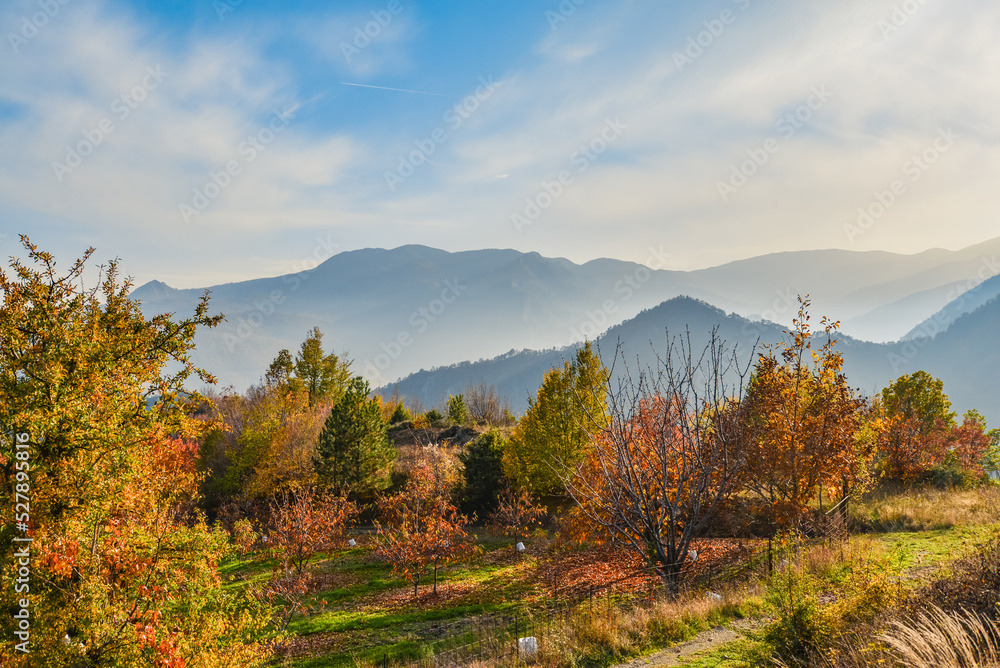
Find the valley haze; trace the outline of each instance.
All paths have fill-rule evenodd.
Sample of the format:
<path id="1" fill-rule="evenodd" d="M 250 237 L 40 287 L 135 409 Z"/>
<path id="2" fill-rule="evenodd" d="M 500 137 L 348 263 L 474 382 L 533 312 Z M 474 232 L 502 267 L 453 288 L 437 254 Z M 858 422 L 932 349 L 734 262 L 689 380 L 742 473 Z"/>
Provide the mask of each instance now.
<path id="1" fill-rule="evenodd" d="M 546 370 L 566 359 L 583 339 L 597 341 L 606 358 L 621 339 L 631 358 L 650 365 L 672 336 L 689 331 L 695 343 L 704 341 L 713 327 L 719 327 L 724 339 L 749 355 L 755 345 L 779 343 L 797 310 L 799 294 L 812 298 L 812 315 L 841 320 L 840 341 L 849 381 L 869 396 L 902 374 L 922 368 L 943 379 L 958 408 L 978 407 L 989 417 L 1000 417 L 1000 385 L 987 370 L 998 357 L 991 343 L 1000 315 L 1000 238 L 956 251 L 933 249 L 917 254 L 824 250 L 776 253 L 689 272 L 653 268 L 643 264 L 604 258 L 581 264 L 506 248 L 452 253 L 419 245 L 340 252 L 311 269 L 285 275 L 181 291 L 154 280 L 132 291 L 147 313 L 188 314 L 207 289 L 212 312 L 227 316 L 218 328 L 198 332 L 193 360 L 217 376 L 221 386 L 241 391 L 260 379 L 280 349 L 295 350 L 314 325 L 324 331 L 324 346 L 353 359 L 353 369 L 385 392 L 397 384 L 400 392 L 434 406 L 474 382 L 493 384 L 522 412 Z M 662 247 L 650 250 L 648 264 L 654 266 L 669 255 Z"/>

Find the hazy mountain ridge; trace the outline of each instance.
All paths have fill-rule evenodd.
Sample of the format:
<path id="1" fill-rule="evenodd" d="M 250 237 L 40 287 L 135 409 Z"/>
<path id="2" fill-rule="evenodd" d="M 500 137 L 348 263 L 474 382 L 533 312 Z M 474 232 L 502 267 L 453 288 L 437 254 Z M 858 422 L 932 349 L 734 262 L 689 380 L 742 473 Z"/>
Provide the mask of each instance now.
<path id="1" fill-rule="evenodd" d="M 450 253 L 420 246 L 406 246 L 392 250 L 369 249 L 339 254 L 309 272 L 210 287 L 212 312 L 223 312 L 228 320 L 217 329 L 198 333 L 195 361 L 219 373 L 223 383 L 244 387 L 256 380 L 280 348 L 295 349 L 311 326 L 318 325 L 325 332 L 327 347 L 348 352 L 360 370 L 367 366 L 376 382 L 401 376 L 421 368 L 495 355 L 513 348 L 546 348 L 570 344 L 573 330 L 588 323 L 595 306 L 615 296 L 615 287 L 622 277 L 643 270 L 652 276 L 620 306 L 620 313 L 601 315 L 598 332 L 614 321 L 660 301 L 666 272 L 650 272 L 638 264 L 614 260 L 577 265 L 561 258 L 544 258 L 536 253 L 496 250 Z M 190 313 L 204 291 L 200 289 L 175 290 L 158 282 L 144 285 L 132 293 L 148 312 Z"/>
<path id="2" fill-rule="evenodd" d="M 198 333 L 193 360 L 239 390 L 258 380 L 280 348 L 295 349 L 314 325 L 324 330 L 326 347 L 355 359 L 355 368 L 379 386 L 423 369 L 498 356 L 512 350 L 552 350 L 590 338 L 678 296 L 688 295 L 730 312 L 787 325 L 797 309 L 796 294 L 812 294 L 813 312 L 843 319 L 845 332 L 894 329 L 904 333 L 945 305 L 946 298 L 978 272 L 1000 270 L 991 263 L 1000 251 L 1000 238 L 959 251 L 933 250 L 915 255 L 837 250 L 776 253 L 691 272 L 652 269 L 636 263 L 603 258 L 578 265 L 568 260 L 503 249 L 449 252 L 413 244 L 390 250 L 365 249 L 337 254 L 310 271 L 209 287 L 212 313 L 224 312 L 228 320 L 218 328 Z M 157 280 L 132 291 L 148 315 L 167 311 L 181 316 L 191 313 L 205 289 L 175 289 Z M 852 330 L 852 317 L 860 324 Z"/>
<path id="3" fill-rule="evenodd" d="M 909 340 L 927 336 L 932 337 L 949 328 L 958 319 L 981 308 L 1000 295 L 1000 276 L 995 276 L 963 291 L 961 288 L 968 288 L 967 284 L 960 284 L 953 289 L 952 294 L 958 294 L 941 309 L 908 332 L 902 339 Z"/>
<path id="4" fill-rule="evenodd" d="M 927 339 L 920 345 L 906 341 L 889 344 L 865 342 L 837 333 L 837 346 L 845 358 L 844 370 L 850 385 L 869 397 L 903 374 L 923 369 L 945 380 L 945 389 L 959 413 L 975 407 L 994 425 L 1000 418 L 1000 381 L 995 372 L 1000 356 L 990 337 L 981 336 L 1000 327 L 1000 297 L 958 319 L 948 331 L 933 340 Z M 760 353 L 763 345 L 779 343 L 785 339 L 785 327 L 767 321 L 752 321 L 688 297 L 680 297 L 668 301 L 608 330 L 595 342 L 606 364 L 611 365 L 621 344 L 615 373 L 623 373 L 622 359 L 632 371 L 656 366 L 656 355 L 667 351 L 668 341 L 690 336 L 691 347 L 700 353 L 714 327 L 721 339 L 736 350 L 743 363 Z M 527 409 L 527 397 L 534 395 L 546 370 L 572 358 L 576 345 L 556 350 L 509 353 L 496 358 L 419 372 L 381 390 L 386 394 L 397 388 L 402 395 L 418 397 L 426 406 L 436 405 L 449 395 L 461 392 L 471 383 L 486 381 L 511 399 L 515 412 Z M 824 335 L 818 334 L 813 346 L 823 345 Z"/>

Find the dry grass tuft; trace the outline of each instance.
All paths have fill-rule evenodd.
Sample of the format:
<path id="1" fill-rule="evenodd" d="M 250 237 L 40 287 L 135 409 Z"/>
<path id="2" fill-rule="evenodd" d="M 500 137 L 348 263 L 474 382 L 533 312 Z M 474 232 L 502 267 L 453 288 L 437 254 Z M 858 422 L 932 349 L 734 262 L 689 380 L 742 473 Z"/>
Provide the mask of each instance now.
<path id="1" fill-rule="evenodd" d="M 878 637 L 893 649 L 901 665 L 916 668 L 983 668 L 1000 666 L 1000 627 L 993 621 L 965 611 L 948 613 L 936 608 L 929 608 L 911 622 L 893 621 L 889 631 Z"/>
<path id="2" fill-rule="evenodd" d="M 595 610 L 591 615 L 583 605 L 556 631 L 542 638 L 536 663 L 547 668 L 557 668 L 580 663 L 614 664 L 653 649 L 671 645 L 690 639 L 698 633 L 721 623 L 724 617 L 731 617 L 746 601 L 760 593 L 745 591 L 725 593 L 720 600 L 702 593 L 676 600 L 662 599 L 649 606 L 640 606 L 630 609 Z"/>

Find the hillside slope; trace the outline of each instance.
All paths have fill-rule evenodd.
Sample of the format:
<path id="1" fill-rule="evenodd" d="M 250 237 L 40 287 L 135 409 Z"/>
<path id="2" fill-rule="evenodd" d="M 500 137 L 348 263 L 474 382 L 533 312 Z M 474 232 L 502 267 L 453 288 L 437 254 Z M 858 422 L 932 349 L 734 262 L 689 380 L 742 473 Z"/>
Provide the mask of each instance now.
<path id="1" fill-rule="evenodd" d="M 1000 421 L 1000 381 L 995 371 L 1000 363 L 1000 352 L 995 343 L 995 333 L 1000 325 L 1000 297 L 956 321 L 949 330 L 932 340 L 902 341 L 890 344 L 869 343 L 839 333 L 837 347 L 845 356 L 845 371 L 850 385 L 869 397 L 903 374 L 923 369 L 943 379 L 957 411 L 978 408 L 993 425 Z M 686 296 L 670 300 L 610 329 L 595 341 L 606 364 L 610 365 L 618 352 L 615 374 L 625 373 L 621 360 L 625 360 L 631 371 L 653 367 L 677 336 L 690 337 L 691 347 L 697 352 L 704 348 L 714 327 L 730 347 L 735 347 L 741 360 L 753 359 L 763 346 L 784 341 L 784 327 L 765 321 L 752 321 Z M 394 388 L 404 395 L 418 397 L 427 406 L 440 404 L 450 394 L 460 393 L 467 385 L 485 380 L 511 399 L 515 411 L 522 412 L 527 408 L 527 398 L 534 395 L 546 370 L 572 358 L 575 346 L 556 350 L 511 352 L 496 358 L 417 372 L 382 390 L 387 393 Z M 815 345 L 823 344 L 820 336 Z"/>

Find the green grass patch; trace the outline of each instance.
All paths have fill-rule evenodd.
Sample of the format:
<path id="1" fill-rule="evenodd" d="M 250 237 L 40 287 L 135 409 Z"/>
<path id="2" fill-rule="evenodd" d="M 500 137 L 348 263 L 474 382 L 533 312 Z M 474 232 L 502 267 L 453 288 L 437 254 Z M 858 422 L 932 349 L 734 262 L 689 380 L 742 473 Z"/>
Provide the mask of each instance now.
<path id="1" fill-rule="evenodd" d="M 940 567 L 970 552 L 996 535 L 996 530 L 993 526 L 973 525 L 926 531 L 908 532 L 893 532 L 873 535 L 874 540 L 885 549 L 899 554 L 904 569 L 932 567 Z"/>

